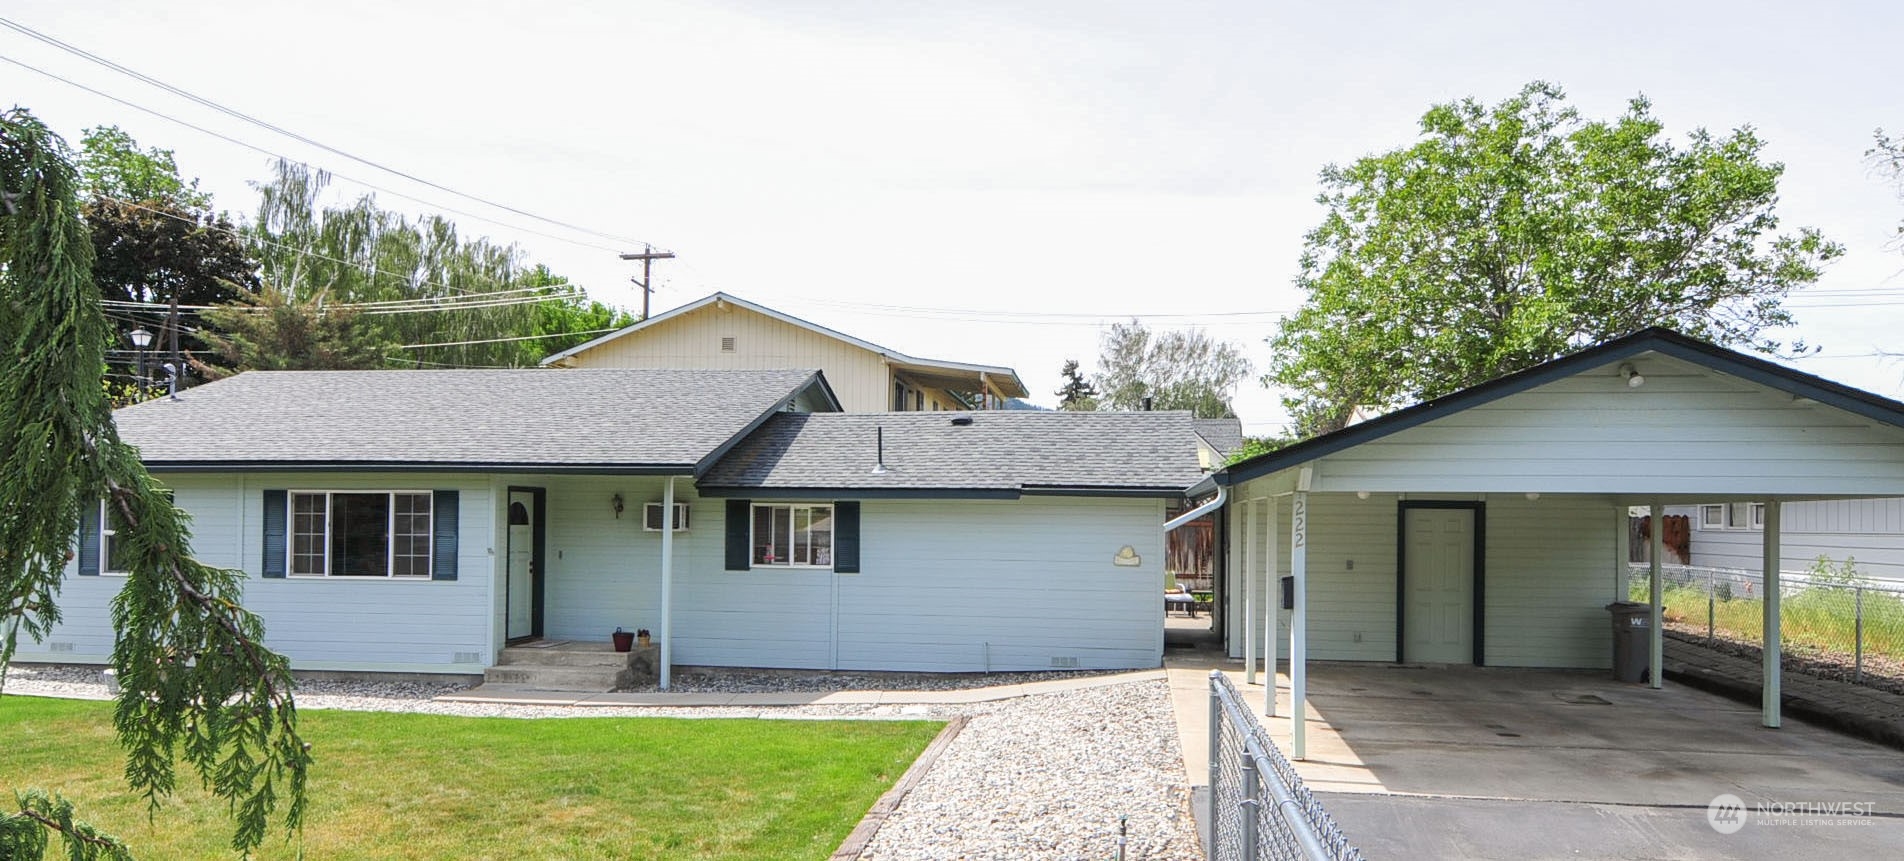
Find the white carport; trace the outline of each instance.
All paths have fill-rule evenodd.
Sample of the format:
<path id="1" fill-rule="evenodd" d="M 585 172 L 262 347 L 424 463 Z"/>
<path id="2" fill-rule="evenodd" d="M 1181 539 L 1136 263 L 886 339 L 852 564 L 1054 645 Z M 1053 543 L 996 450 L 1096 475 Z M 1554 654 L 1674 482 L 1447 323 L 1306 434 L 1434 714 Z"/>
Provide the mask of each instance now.
<path id="1" fill-rule="evenodd" d="M 1229 589 L 1242 593 L 1228 629 L 1254 677 L 1259 642 L 1270 673 L 1269 713 L 1278 648 L 1277 575 L 1292 578 L 1293 606 L 1287 612 L 1293 756 L 1303 758 L 1307 663 L 1313 659 L 1540 667 L 1609 667 L 1612 637 L 1604 603 L 1626 599 L 1627 511 L 1645 505 L 1653 516 L 1651 666 L 1659 668 L 1663 638 L 1658 520 L 1667 504 L 1763 502 L 1766 582 L 1763 725 L 1780 726 L 1777 563 L 1780 503 L 1795 500 L 1904 496 L 1904 404 L 1667 331 L 1650 329 L 1488 383 L 1218 470 L 1190 492 L 1199 499 L 1221 491 L 1229 522 Z"/>

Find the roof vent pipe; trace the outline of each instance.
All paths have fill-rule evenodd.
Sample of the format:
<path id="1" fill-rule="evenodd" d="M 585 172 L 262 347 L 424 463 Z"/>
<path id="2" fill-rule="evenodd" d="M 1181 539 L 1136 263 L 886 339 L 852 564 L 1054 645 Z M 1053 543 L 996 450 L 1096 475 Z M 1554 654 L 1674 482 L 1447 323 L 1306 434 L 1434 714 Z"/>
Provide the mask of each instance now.
<path id="1" fill-rule="evenodd" d="M 1149 412 L 1153 410 L 1153 396 L 1145 396 L 1142 400 L 1142 411 Z"/>
<path id="2" fill-rule="evenodd" d="M 886 474 L 890 471 L 884 463 L 883 452 L 883 425 L 876 427 L 877 453 L 876 465 L 871 471 L 871 475 L 882 475 Z"/>

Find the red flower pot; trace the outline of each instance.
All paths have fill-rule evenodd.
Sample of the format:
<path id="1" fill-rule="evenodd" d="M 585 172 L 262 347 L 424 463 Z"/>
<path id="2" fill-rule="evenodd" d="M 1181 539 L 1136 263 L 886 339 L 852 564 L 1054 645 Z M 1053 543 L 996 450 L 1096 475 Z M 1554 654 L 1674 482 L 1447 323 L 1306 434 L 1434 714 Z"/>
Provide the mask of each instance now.
<path id="1" fill-rule="evenodd" d="M 616 630 L 612 635 L 614 650 L 618 652 L 627 652 L 631 651 L 635 637 L 635 633 Z"/>

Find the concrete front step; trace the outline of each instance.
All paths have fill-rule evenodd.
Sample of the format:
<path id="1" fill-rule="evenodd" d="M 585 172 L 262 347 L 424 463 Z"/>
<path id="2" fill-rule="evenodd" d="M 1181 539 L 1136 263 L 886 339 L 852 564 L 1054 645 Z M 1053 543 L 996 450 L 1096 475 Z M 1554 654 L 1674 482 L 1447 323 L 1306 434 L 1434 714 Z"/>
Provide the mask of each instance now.
<path id="1" fill-rule="evenodd" d="M 528 647 L 516 646 L 504 648 L 498 658 L 498 666 L 547 667 L 624 667 L 628 660 L 628 653 L 614 652 L 608 644 L 602 644 L 599 649 L 568 643 L 558 647 Z"/>
<path id="2" fill-rule="evenodd" d="M 606 692 L 613 689 L 622 664 L 618 661 L 614 666 L 546 666 L 519 664 L 500 665 L 484 669 L 484 685 L 495 685 L 537 690 L 554 691 Z"/>

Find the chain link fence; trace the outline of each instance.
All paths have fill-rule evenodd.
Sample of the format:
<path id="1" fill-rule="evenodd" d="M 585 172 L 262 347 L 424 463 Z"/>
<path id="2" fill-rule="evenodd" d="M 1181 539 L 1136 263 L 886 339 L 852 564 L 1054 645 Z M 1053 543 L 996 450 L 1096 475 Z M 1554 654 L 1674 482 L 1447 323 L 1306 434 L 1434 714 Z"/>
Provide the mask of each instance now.
<path id="1" fill-rule="evenodd" d="M 1904 693 L 1904 584 L 1859 578 L 1851 562 L 1836 564 L 1823 560 L 1810 571 L 1780 573 L 1780 631 L 1787 669 Z M 1763 577 L 1761 572 L 1700 566 L 1664 565 L 1662 569 L 1663 610 L 1667 635 L 1756 659 L 1763 642 Z M 1630 567 L 1629 599 L 1643 604 L 1650 601 L 1648 566 L 1637 563 Z"/>
<path id="2" fill-rule="evenodd" d="M 1359 861 L 1364 857 L 1343 834 L 1283 756 L 1225 675 L 1215 670 L 1210 675 L 1210 729 L 1211 843 L 1210 861 L 1316 861 L 1320 859 Z"/>

